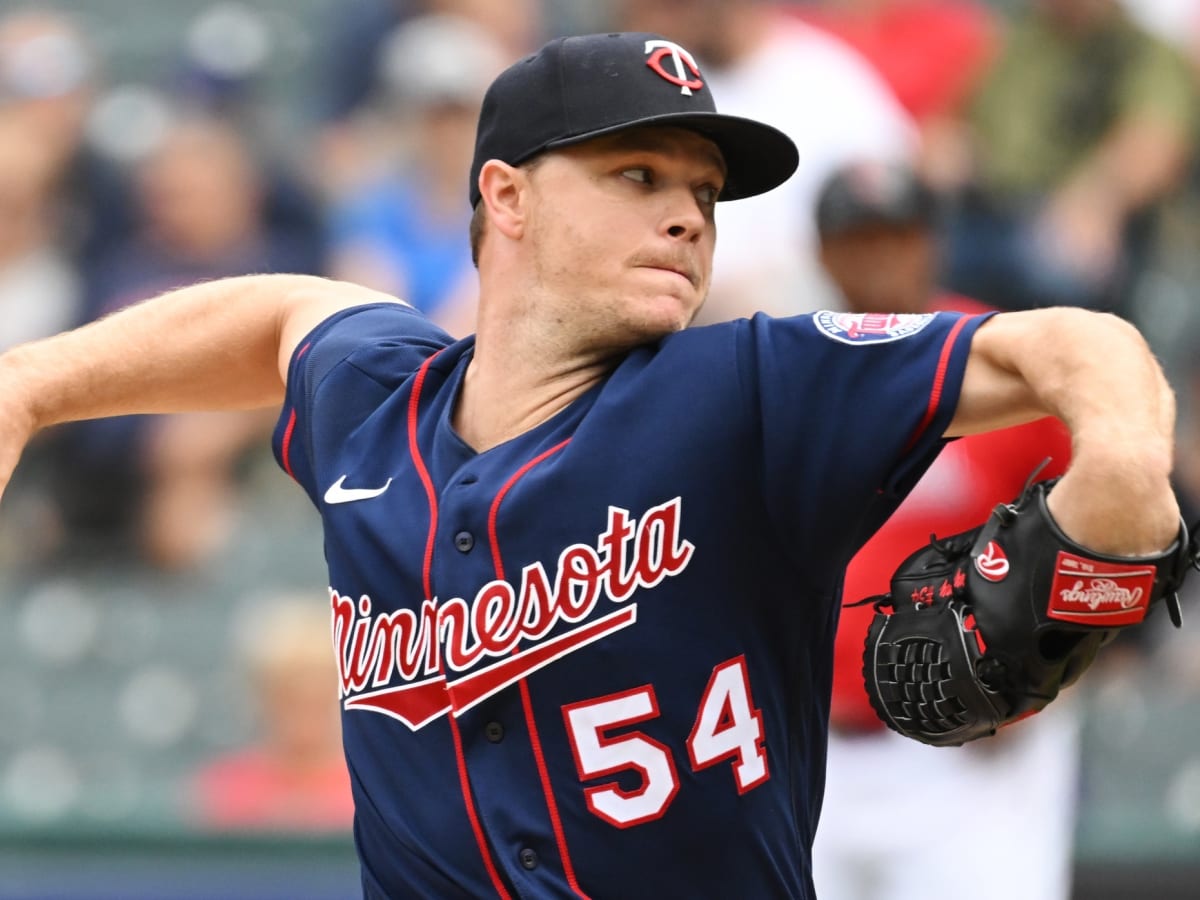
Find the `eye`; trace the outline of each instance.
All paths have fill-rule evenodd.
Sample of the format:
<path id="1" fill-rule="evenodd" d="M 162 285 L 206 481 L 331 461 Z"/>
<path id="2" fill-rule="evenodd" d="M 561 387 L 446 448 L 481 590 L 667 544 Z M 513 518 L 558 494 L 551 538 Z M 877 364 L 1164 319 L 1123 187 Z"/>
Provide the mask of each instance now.
<path id="1" fill-rule="evenodd" d="M 705 205 L 714 205 L 718 200 L 721 188 L 713 185 L 704 185 L 696 190 L 696 196 L 699 202 Z"/>
<path id="2" fill-rule="evenodd" d="M 635 182 L 648 185 L 652 183 L 653 179 L 652 173 L 650 169 L 645 167 L 634 167 L 622 171 L 621 175 L 626 178 Z"/>

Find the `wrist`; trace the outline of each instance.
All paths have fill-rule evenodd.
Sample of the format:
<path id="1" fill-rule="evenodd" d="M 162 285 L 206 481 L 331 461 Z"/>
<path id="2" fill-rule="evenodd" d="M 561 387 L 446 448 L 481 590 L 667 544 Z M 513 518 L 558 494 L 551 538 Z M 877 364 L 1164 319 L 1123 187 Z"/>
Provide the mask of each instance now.
<path id="1" fill-rule="evenodd" d="M 1123 556 L 1143 556 L 1161 552 L 1174 541 L 1178 533 L 1180 514 L 1169 476 L 1170 468 L 1153 454 L 1136 456 L 1108 453 L 1075 458 L 1067 472 L 1046 498 L 1053 519 L 1072 540 L 1097 552 Z"/>
<path id="2" fill-rule="evenodd" d="M 1085 475 L 1091 480 L 1111 484 L 1115 490 L 1154 491 L 1170 480 L 1174 456 L 1174 441 L 1169 437 L 1143 432 L 1135 435 L 1101 434 L 1076 434 L 1073 439 L 1071 469 L 1077 470 L 1080 479 Z"/>
<path id="3" fill-rule="evenodd" d="M 2 391 L 0 398 L 0 416 L 3 420 L 4 430 L 27 440 L 42 428 L 54 423 L 45 420 L 45 411 L 36 387 L 35 366 L 30 357 L 29 345 L 20 345 L 0 355 L 0 384 Z"/>

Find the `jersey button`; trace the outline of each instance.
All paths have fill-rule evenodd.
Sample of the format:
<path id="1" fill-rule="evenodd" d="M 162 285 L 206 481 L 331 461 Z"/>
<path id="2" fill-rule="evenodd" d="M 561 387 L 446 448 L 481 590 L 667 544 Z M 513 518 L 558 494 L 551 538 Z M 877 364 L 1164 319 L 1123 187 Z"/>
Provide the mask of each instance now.
<path id="1" fill-rule="evenodd" d="M 498 743 L 504 738 L 504 727 L 498 722 L 493 721 L 486 724 L 484 730 L 485 736 L 489 742 Z"/>
<path id="2" fill-rule="evenodd" d="M 455 535 L 454 542 L 456 549 L 463 553 L 467 553 L 473 548 L 474 542 L 473 535 L 466 531 L 462 531 Z"/>
<path id="3" fill-rule="evenodd" d="M 532 870 L 536 868 L 538 864 L 538 858 L 536 852 L 530 848 L 523 848 L 519 854 L 519 859 L 522 866 L 528 870 Z"/>

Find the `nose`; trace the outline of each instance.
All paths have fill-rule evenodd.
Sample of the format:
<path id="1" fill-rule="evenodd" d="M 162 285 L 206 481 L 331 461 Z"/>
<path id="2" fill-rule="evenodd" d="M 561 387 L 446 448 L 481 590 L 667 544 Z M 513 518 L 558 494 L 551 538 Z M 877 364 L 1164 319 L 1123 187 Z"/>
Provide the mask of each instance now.
<path id="1" fill-rule="evenodd" d="M 663 223 L 664 232 L 674 239 L 695 243 L 709 224 L 709 217 L 690 188 L 681 186 L 679 189 L 670 191 Z"/>

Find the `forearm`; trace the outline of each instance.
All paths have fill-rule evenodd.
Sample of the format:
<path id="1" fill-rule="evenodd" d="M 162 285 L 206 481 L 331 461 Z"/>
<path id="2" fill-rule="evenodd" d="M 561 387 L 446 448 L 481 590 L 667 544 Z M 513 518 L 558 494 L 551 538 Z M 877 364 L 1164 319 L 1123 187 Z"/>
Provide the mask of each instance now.
<path id="1" fill-rule="evenodd" d="M 1133 326 L 1113 315 L 1072 308 L 1054 308 L 996 315 L 980 328 L 973 343 L 956 414 L 947 433 L 951 436 L 983 431 L 1049 414 L 1059 417 L 1067 425 L 1076 441 L 1118 446 L 1120 440 L 1133 439 L 1140 447 L 1149 437 L 1169 450 L 1174 426 L 1175 409 L 1173 393 L 1146 342 Z"/>
<path id="2" fill-rule="evenodd" d="M 193 285 L 123 310 L 79 329 L 12 349 L 0 358 L 0 380 L 7 391 L 22 398 L 34 430 L 65 421 L 122 414 L 230 408 L 249 408 L 277 401 L 283 391 L 275 359 L 287 283 L 275 278 L 240 278 Z"/>
<path id="3" fill-rule="evenodd" d="M 125 414 L 244 409 L 269 406 L 281 402 L 288 361 L 295 345 L 315 325 L 341 308 L 370 302 L 399 301 L 365 288 L 304 275 L 257 275 L 206 282 L 172 291 L 76 330 L 17 347 L 0 356 L 0 488 L 1 492 L 27 441 L 40 429 L 63 422 Z"/>
<path id="4" fill-rule="evenodd" d="M 1160 550 L 1173 539 L 1179 516 L 1170 487 L 1176 406 L 1172 391 L 1146 343 L 1133 327 L 1112 315 L 1063 308 L 999 315 L 977 332 L 955 426 L 963 433 L 1049 413 L 1065 422 L 1072 435 L 1072 463 L 1065 478 L 1051 495 L 1051 507 L 1060 524 L 1074 539 L 1098 551 L 1134 554 Z"/>
<path id="5" fill-rule="evenodd" d="M 254 275 L 199 283 L 166 293 L 70 332 L 14 348 L 0 357 L 0 381 L 9 397 L 20 397 L 34 430 L 61 422 L 125 414 L 257 408 L 281 402 L 287 362 L 296 341 L 322 318 L 341 307 L 392 298 L 353 285 L 302 275 Z M 8 403 L 7 415 L 16 413 Z"/>

